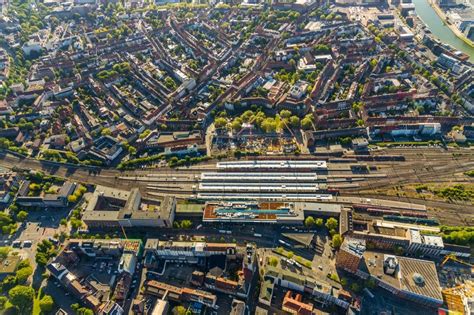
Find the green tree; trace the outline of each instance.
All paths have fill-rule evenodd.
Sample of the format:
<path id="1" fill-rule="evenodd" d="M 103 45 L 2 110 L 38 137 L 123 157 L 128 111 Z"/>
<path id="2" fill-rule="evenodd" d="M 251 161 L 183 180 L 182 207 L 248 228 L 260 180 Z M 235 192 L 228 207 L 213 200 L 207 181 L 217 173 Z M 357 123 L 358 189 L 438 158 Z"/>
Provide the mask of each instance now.
<path id="1" fill-rule="evenodd" d="M 283 118 L 290 118 L 291 114 L 292 115 L 291 111 L 287 110 L 283 109 L 285 110 L 281 110 L 280 112 L 280 116 Z"/>
<path id="2" fill-rule="evenodd" d="M 8 300 L 8 298 L 4 296 L 0 296 L 0 310 L 4 310 L 5 308 L 5 306 Z"/>
<path id="3" fill-rule="evenodd" d="M 53 257 L 56 253 L 54 244 L 48 240 L 43 240 L 42 242 L 38 243 L 37 250 L 35 258 L 35 261 L 41 266 L 45 266 L 51 257 Z"/>
<path id="4" fill-rule="evenodd" d="M 326 226 L 328 229 L 329 230 L 334 230 L 338 227 L 338 223 L 337 219 L 334 218 L 330 218 L 326 220 Z"/>
<path id="5" fill-rule="evenodd" d="M 28 215 L 28 212 L 27 212 L 23 210 L 19 211 L 21 212 L 18 212 L 16 216 L 18 221 L 22 222 L 25 221 Z"/>
<path id="6" fill-rule="evenodd" d="M 231 127 L 233 131 L 237 131 L 241 130 L 242 126 L 242 122 L 240 118 L 237 118 L 233 120 L 231 124 Z"/>
<path id="7" fill-rule="evenodd" d="M 270 257 L 269 260 L 269 265 L 275 267 L 278 265 L 278 259 L 275 257 Z"/>
<path id="8" fill-rule="evenodd" d="M 25 259 L 21 261 L 20 262 L 18 265 L 17 269 L 20 269 L 25 268 L 31 266 L 30 263 L 31 262 L 27 259 Z"/>
<path id="9" fill-rule="evenodd" d="M 361 288 L 359 284 L 355 282 L 351 284 L 350 289 L 356 293 L 360 292 Z"/>
<path id="10" fill-rule="evenodd" d="M 312 119 L 310 117 L 306 117 L 301 120 L 301 125 L 304 130 L 308 130 L 312 128 Z"/>
<path id="11" fill-rule="evenodd" d="M 341 236 L 342 235 L 336 234 L 335 233 L 332 237 L 332 246 L 335 248 L 340 248 L 340 247 L 342 244 L 343 240 Z"/>
<path id="12" fill-rule="evenodd" d="M 404 248 L 400 246 L 396 246 L 394 249 L 395 254 L 400 256 L 401 255 L 405 254 L 404 253 Z"/>
<path id="13" fill-rule="evenodd" d="M 72 203 L 76 203 L 78 198 L 77 197 L 76 195 L 70 195 L 67 197 L 68 201 L 68 202 Z"/>
<path id="14" fill-rule="evenodd" d="M 321 227 L 324 225 L 324 220 L 321 218 L 317 218 L 315 221 L 315 225 L 320 228 Z"/>
<path id="15" fill-rule="evenodd" d="M 192 227 L 192 221 L 188 220 L 182 220 L 180 224 L 180 227 L 184 229 L 188 229 Z"/>
<path id="16" fill-rule="evenodd" d="M 296 128 L 298 128 L 300 125 L 300 121 L 299 117 L 298 117 L 294 115 L 292 116 L 291 116 L 289 120 L 291 127 Z"/>
<path id="17" fill-rule="evenodd" d="M 37 253 L 35 256 L 35 260 L 39 266 L 44 266 L 48 263 L 49 259 L 48 255 L 47 255 L 44 253 Z"/>
<path id="18" fill-rule="evenodd" d="M 78 312 L 76 311 L 80 308 L 80 304 L 78 303 L 73 303 L 75 304 L 71 304 L 70 306 L 72 310 L 76 313 Z"/>
<path id="19" fill-rule="evenodd" d="M 52 297 L 49 295 L 44 295 L 39 302 L 39 304 L 40 308 L 43 313 L 47 313 L 51 311 L 52 310 L 54 305 L 54 301 Z"/>
<path id="20" fill-rule="evenodd" d="M 214 123 L 216 128 L 221 128 L 225 127 L 227 123 L 227 119 L 222 117 L 219 117 L 215 119 Z"/>
<path id="21" fill-rule="evenodd" d="M 304 223 L 306 227 L 312 227 L 315 223 L 315 221 L 313 217 L 311 216 L 309 216 L 305 219 Z"/>
<path id="22" fill-rule="evenodd" d="M 177 86 L 174 80 L 170 77 L 166 77 L 164 81 L 165 86 L 169 89 L 171 90 L 175 90 Z"/>
<path id="23" fill-rule="evenodd" d="M 33 270 L 31 266 L 28 266 L 17 270 L 16 275 L 16 276 L 18 283 L 22 284 L 26 282 L 29 277 L 33 274 Z"/>
<path id="24" fill-rule="evenodd" d="M 93 310 L 85 307 L 82 307 L 78 309 L 76 313 L 78 315 L 94 315 L 94 314 Z"/>
<path id="25" fill-rule="evenodd" d="M 365 286 L 370 289 L 372 289 L 376 287 L 376 283 L 374 279 L 370 278 L 369 279 L 365 281 Z"/>
<path id="26" fill-rule="evenodd" d="M 139 139 L 143 139 L 147 137 L 151 132 L 151 130 L 147 129 L 146 130 L 142 132 L 139 136 Z"/>
<path id="27" fill-rule="evenodd" d="M 372 59 L 370 62 L 370 66 L 373 68 L 375 68 L 376 67 L 378 62 L 377 59 Z"/>
<path id="28" fill-rule="evenodd" d="M 131 146 L 129 146 L 128 149 L 128 153 L 133 156 L 134 155 L 136 155 L 137 151 L 137 149 L 135 147 Z"/>
<path id="29" fill-rule="evenodd" d="M 345 279 L 344 277 L 340 279 L 340 283 L 342 286 L 346 286 L 348 281 L 346 277 Z"/>
<path id="30" fill-rule="evenodd" d="M 10 302 L 12 304 L 18 308 L 21 314 L 27 314 L 32 309 L 34 297 L 35 292 L 33 288 L 28 286 L 18 285 L 10 289 L 8 293 Z"/>
<path id="31" fill-rule="evenodd" d="M 8 255 L 10 253 L 11 249 L 10 247 L 0 247 L 0 259 L 5 259 Z"/>
<path id="32" fill-rule="evenodd" d="M 78 228 L 82 227 L 83 223 L 80 219 L 72 218 L 70 222 L 71 223 L 71 227 L 74 229 L 80 229 Z"/>
<path id="33" fill-rule="evenodd" d="M 2 289 L 3 291 L 7 291 L 14 287 L 16 284 L 17 286 L 17 279 L 15 276 L 11 275 L 5 277 L 2 282 Z"/>
<path id="34" fill-rule="evenodd" d="M 175 306 L 172 310 L 172 314 L 175 315 L 186 315 L 187 310 L 186 309 L 186 308 L 180 305 L 179 306 Z"/>
<path id="35" fill-rule="evenodd" d="M 277 124 L 275 120 L 275 119 L 268 117 L 264 119 L 261 124 L 261 128 L 267 133 L 275 132 L 277 128 Z"/>
<path id="36" fill-rule="evenodd" d="M 247 123 L 251 121 L 254 116 L 254 112 L 251 110 L 247 110 L 239 117 L 243 120 L 242 121 Z"/>
<path id="37" fill-rule="evenodd" d="M 109 128 L 103 128 L 101 132 L 102 137 L 103 136 L 107 136 L 111 135 L 112 132 L 111 131 Z"/>

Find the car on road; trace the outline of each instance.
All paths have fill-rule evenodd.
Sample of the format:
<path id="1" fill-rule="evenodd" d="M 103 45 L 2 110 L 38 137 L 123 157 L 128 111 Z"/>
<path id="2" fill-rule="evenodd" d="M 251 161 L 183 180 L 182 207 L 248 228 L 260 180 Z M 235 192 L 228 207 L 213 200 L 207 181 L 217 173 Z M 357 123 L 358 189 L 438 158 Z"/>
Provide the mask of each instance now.
<path id="1" fill-rule="evenodd" d="M 49 237 L 48 240 L 55 245 L 58 245 L 59 243 L 60 242 L 56 239 L 52 237 Z"/>
<path id="2" fill-rule="evenodd" d="M 32 241 L 28 240 L 27 240 L 23 242 L 23 247 L 27 247 L 28 248 L 32 246 Z"/>
<path id="3" fill-rule="evenodd" d="M 15 241 L 12 243 L 12 247 L 15 248 L 21 248 L 22 244 L 22 242 L 20 241 Z"/>

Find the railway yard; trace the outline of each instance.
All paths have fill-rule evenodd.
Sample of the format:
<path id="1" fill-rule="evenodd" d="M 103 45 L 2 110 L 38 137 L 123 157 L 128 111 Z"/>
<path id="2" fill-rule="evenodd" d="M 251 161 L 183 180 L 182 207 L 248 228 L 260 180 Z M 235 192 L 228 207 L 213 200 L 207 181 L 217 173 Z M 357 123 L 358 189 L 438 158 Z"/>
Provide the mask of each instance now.
<path id="1" fill-rule="evenodd" d="M 131 171 L 121 171 L 114 169 L 100 169 L 72 166 L 18 157 L 8 154 L 1 157 L 0 166 L 6 169 L 15 168 L 40 171 L 73 180 L 123 189 L 139 188 L 143 195 L 159 197 L 172 194 L 180 199 L 256 199 L 281 199 L 353 204 L 363 202 L 370 203 L 376 200 L 405 203 L 407 210 L 414 205 L 426 205 L 427 217 L 435 217 L 443 224 L 472 226 L 474 219 L 474 207 L 471 200 L 463 200 L 449 199 L 417 192 L 416 187 L 424 187 L 433 184 L 449 187 L 456 184 L 473 185 L 474 179 L 464 174 L 474 168 L 474 150 L 459 148 L 444 149 L 437 147 L 423 148 L 385 148 L 371 151 L 364 155 L 345 154 L 341 157 L 315 157 L 302 155 L 293 159 L 291 168 L 282 164 L 285 157 L 259 161 L 258 172 L 251 170 L 256 161 L 216 162 L 210 161 L 197 166 L 172 168 L 165 167 L 140 169 Z"/>
<path id="2" fill-rule="evenodd" d="M 23 253 L 31 258 L 46 236 L 54 240 L 53 232 L 67 229 L 59 220 L 68 216 L 71 227 L 79 212 L 81 225 L 70 233 L 70 239 L 64 243 L 65 249 L 73 243 L 99 250 L 102 246 L 106 248 L 146 240 L 142 262 L 129 270 L 133 278 L 119 270 L 123 260 L 138 255 L 124 249 L 119 265 L 100 263 L 99 267 L 123 273 L 114 289 L 120 294 L 124 282 L 129 281 L 120 305 L 135 315 L 136 304 L 145 303 L 150 315 L 153 303 L 188 303 L 179 298 L 162 299 L 160 288 L 199 295 L 203 292 L 219 302 L 208 302 L 209 314 L 229 314 L 230 299 L 236 294 L 249 306 L 246 314 L 253 314 L 262 307 L 271 311 L 284 307 L 275 303 L 270 306 L 262 299 L 269 277 L 277 272 L 300 281 L 305 277 L 317 283 L 323 295 L 309 295 L 307 300 L 327 311 L 330 302 L 343 315 L 347 308 L 359 310 L 361 315 L 371 313 L 373 300 L 377 298 L 376 309 L 412 314 L 411 310 L 419 308 L 423 314 L 434 314 L 436 305 L 443 303 L 442 296 L 458 285 L 468 283 L 471 247 L 449 242 L 449 229 L 469 228 L 474 224 L 473 188 L 474 150 L 448 147 L 401 148 L 373 148 L 359 155 L 349 150 L 339 157 L 306 155 L 247 158 L 212 160 L 192 166 L 171 167 L 159 165 L 124 171 L 113 168 L 82 166 L 27 158 L 11 153 L 0 154 L 0 170 L 21 174 L 25 179 L 19 191 L 36 187 L 29 180 L 64 182 L 87 189 L 83 201 L 56 213 L 51 206 L 33 209 L 29 219 L 36 224 L 22 225 L 11 246 L 31 246 Z M 353 284 L 358 282 L 349 268 L 353 257 L 360 257 L 361 252 L 367 260 L 371 278 L 390 281 L 390 288 L 402 288 L 397 276 L 428 279 L 435 301 L 422 305 L 403 304 L 406 309 L 401 309 L 398 298 L 385 292 L 382 285 L 373 285 L 365 280 L 363 292 Z M 200 265 L 207 260 L 235 266 L 233 248 L 243 248 L 246 254 L 242 269 L 257 261 L 264 278 L 250 277 L 246 282 L 229 281 L 223 272 L 217 280 L 212 273 L 215 268 L 204 268 Z M 63 261 L 67 251 L 62 252 L 47 265 L 52 278 L 43 285 L 44 292 L 53 296 L 61 309 L 70 310 L 75 300 L 66 299 L 55 280 L 55 266 Z M 100 281 L 107 283 L 99 274 L 84 277 L 85 271 L 70 269 L 85 280 L 84 285 Z M 396 278 L 382 268 L 391 258 L 401 265 Z M 13 202 L 20 203 L 36 198 L 18 192 Z M 278 302 L 285 287 L 275 285 L 271 292 Z M 232 289 L 211 286 L 214 280 L 230 284 Z M 224 252 L 233 259 L 229 260 L 215 258 Z M 342 298 L 341 291 L 352 290 L 349 297 Z M 247 294 L 238 295 L 245 282 Z M 429 293 L 421 292 L 417 295 L 425 299 Z M 461 190 L 466 194 L 452 194 Z"/>

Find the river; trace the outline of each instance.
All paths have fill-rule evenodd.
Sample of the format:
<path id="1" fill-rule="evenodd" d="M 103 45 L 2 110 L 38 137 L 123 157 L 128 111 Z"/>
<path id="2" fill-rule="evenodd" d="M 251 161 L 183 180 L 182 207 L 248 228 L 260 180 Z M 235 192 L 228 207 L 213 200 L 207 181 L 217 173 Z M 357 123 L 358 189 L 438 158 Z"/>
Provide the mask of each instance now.
<path id="1" fill-rule="evenodd" d="M 412 0 L 415 5 L 415 10 L 418 15 L 428 27 L 431 31 L 434 36 L 438 38 L 442 42 L 448 44 L 457 49 L 465 53 L 470 56 L 470 60 L 474 62 L 474 49 L 460 39 L 445 25 L 441 19 L 436 13 L 433 8 L 429 5 L 428 0 Z"/>

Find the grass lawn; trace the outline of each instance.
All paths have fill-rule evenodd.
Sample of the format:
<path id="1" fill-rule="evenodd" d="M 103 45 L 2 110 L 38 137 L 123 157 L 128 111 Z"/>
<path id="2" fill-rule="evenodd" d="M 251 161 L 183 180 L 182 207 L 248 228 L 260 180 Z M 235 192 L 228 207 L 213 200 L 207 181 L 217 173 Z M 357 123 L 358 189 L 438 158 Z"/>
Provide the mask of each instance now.
<path id="1" fill-rule="evenodd" d="M 35 315 L 39 315 L 41 314 L 41 310 L 39 304 L 40 299 L 37 297 L 35 297 L 33 307 L 33 313 L 31 314 Z"/>
<path id="2" fill-rule="evenodd" d="M 40 287 L 38 294 L 35 296 L 33 306 L 33 310 L 32 314 L 35 315 L 39 315 L 41 314 L 41 310 L 40 307 L 39 302 L 42 296 L 42 290 Z"/>

